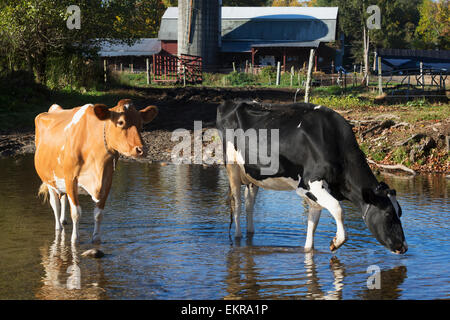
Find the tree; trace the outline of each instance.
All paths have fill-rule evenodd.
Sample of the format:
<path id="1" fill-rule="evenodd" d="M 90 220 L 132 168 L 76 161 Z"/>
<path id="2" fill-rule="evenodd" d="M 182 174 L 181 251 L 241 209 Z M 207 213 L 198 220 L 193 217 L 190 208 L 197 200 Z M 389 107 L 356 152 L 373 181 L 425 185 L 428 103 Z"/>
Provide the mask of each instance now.
<path id="1" fill-rule="evenodd" d="M 339 32 L 345 34 L 346 58 L 358 63 L 365 62 L 364 53 L 364 41 L 369 35 L 371 48 L 410 48 L 413 44 L 414 36 L 414 32 L 419 20 L 418 6 L 422 0 L 398 0 L 394 1 L 378 0 L 316 0 L 315 6 L 335 6 L 339 7 Z M 381 11 L 381 30 L 369 30 L 365 27 L 366 21 L 369 15 L 366 10 L 369 5 L 377 5 Z M 364 38 L 364 32 L 366 32 L 366 38 Z"/>
<path id="2" fill-rule="evenodd" d="M 165 1 L 164 3 L 159 0 L 136 0 L 135 3 L 133 11 L 134 11 L 132 18 L 127 27 L 130 34 L 134 38 L 149 38 L 156 37 L 158 33 L 161 19 L 168 5 L 175 2 L 175 6 L 177 5 L 177 1 Z"/>
<path id="3" fill-rule="evenodd" d="M 416 37 L 416 45 L 423 49 L 433 49 L 450 50 L 450 0 L 439 0 L 434 2 L 430 0 L 423 0 L 422 4 L 419 7 L 420 19 L 417 27 L 415 31 Z"/>
<path id="4" fill-rule="evenodd" d="M 163 0 L 162 2 L 166 8 L 169 7 L 174 7 L 178 6 L 178 0 Z"/>
<path id="5" fill-rule="evenodd" d="M 292 6 L 302 6 L 304 5 L 297 0 L 274 0 L 272 4 L 272 6 L 276 7 L 283 6 L 287 7 Z"/>
<path id="6" fill-rule="evenodd" d="M 222 6 L 232 6 L 230 7 L 236 6 L 250 6 L 248 7 L 255 6 L 265 6 L 267 5 L 267 1 L 261 0 L 223 0 Z"/>
<path id="7" fill-rule="evenodd" d="M 71 29 L 67 28 L 67 20 L 70 15 L 66 9 L 74 2 L 70 0 L 51 1 L 43 0 L 5 0 L 0 8 L 0 42 L 2 46 L 1 53 L 9 63 L 9 69 L 27 69 L 35 73 L 37 82 L 45 83 L 45 74 L 48 60 L 53 56 L 60 56 L 76 54 L 80 56 L 93 56 L 101 41 L 105 39 L 114 39 L 131 43 L 134 36 L 128 32 L 130 22 L 135 11 L 135 3 L 125 0 L 94 1 L 86 0 L 77 1 L 81 14 L 81 29 Z"/>

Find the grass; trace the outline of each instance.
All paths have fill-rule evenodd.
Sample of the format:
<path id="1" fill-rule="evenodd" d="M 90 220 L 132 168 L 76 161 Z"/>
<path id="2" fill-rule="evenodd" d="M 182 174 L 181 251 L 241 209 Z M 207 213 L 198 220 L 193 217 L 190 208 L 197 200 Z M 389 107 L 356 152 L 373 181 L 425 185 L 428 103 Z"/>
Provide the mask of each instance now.
<path id="1" fill-rule="evenodd" d="M 0 78 L 0 125 L 1 131 L 8 132 L 32 128 L 34 117 L 41 112 L 46 112 L 51 104 L 58 103 L 64 108 L 71 108 L 89 103 L 103 103 L 107 105 L 115 105 L 117 101 L 125 96 L 137 100 L 146 98 L 135 89 L 148 87 L 145 74 L 117 73 L 113 78 L 115 85 L 118 89 L 110 89 L 106 91 L 94 90 L 73 90 L 68 88 L 51 90 L 35 83 L 34 79 L 24 74 L 16 74 L 9 78 Z M 406 103 L 400 103 L 386 107 L 376 104 L 364 88 L 360 87 L 347 87 L 343 95 L 341 86 L 313 87 L 310 102 L 337 109 L 350 109 L 362 111 L 366 117 L 384 112 L 388 112 L 399 116 L 401 121 L 412 123 L 429 120 L 440 120 L 450 118 L 450 108 L 448 103 L 430 103 L 423 99 L 411 101 Z M 200 87 L 240 87 L 255 86 L 271 88 L 283 88 L 290 87 L 290 73 L 284 73 L 281 78 L 281 86 L 275 86 L 268 80 L 274 77 L 273 70 L 267 69 L 258 76 L 242 73 L 218 74 L 204 73 L 204 84 Z M 180 85 L 150 84 L 151 88 L 176 88 Z M 294 82 L 292 90 L 298 86 L 298 74 L 292 78 Z M 300 83 L 302 80 L 302 74 L 300 74 Z"/>

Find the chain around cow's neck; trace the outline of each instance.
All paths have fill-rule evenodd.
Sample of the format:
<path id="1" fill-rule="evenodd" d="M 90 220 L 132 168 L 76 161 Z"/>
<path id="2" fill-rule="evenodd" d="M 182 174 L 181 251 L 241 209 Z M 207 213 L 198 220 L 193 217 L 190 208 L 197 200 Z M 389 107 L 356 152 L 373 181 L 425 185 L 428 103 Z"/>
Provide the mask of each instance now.
<path id="1" fill-rule="evenodd" d="M 366 217 L 369 209 L 371 205 L 372 204 L 367 204 L 367 206 L 364 212 L 363 211 L 363 215 L 362 217 L 365 222 L 366 218 Z"/>
<path id="2" fill-rule="evenodd" d="M 111 154 L 109 155 L 113 156 L 113 171 L 115 171 L 116 164 L 117 152 L 114 150 L 112 153 L 108 147 L 108 145 L 106 139 L 106 121 L 104 122 L 103 135 L 103 140 L 105 148 L 108 154 Z"/>

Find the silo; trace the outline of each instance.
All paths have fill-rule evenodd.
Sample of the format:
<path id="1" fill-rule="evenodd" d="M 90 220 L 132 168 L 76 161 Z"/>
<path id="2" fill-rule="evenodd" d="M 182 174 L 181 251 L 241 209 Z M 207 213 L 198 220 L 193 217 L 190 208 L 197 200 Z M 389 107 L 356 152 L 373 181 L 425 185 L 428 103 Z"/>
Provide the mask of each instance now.
<path id="1" fill-rule="evenodd" d="M 178 55 L 188 55 L 202 57 L 203 67 L 204 70 L 211 70 L 216 67 L 218 60 L 220 38 L 221 20 L 221 8 L 222 0 L 178 0 Z"/>

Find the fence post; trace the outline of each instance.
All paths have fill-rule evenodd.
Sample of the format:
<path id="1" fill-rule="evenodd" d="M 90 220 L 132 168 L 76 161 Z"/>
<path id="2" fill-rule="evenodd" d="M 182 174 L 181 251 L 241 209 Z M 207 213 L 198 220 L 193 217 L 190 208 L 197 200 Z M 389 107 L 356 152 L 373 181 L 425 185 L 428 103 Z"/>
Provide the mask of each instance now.
<path id="1" fill-rule="evenodd" d="M 382 57 L 378 56 L 378 79 L 379 95 L 381 95 L 383 94 L 382 83 L 382 69 L 381 58 Z"/>
<path id="2" fill-rule="evenodd" d="M 280 84 L 281 68 L 281 63 L 279 60 L 277 63 L 277 69 L 276 84 L 278 87 Z"/>
<path id="3" fill-rule="evenodd" d="M 315 51 L 316 50 L 312 49 L 310 51 L 310 55 L 309 60 L 307 78 L 305 92 L 305 96 L 304 101 L 305 103 L 309 103 L 309 99 L 311 82 L 311 78 L 313 66 Z"/>
<path id="4" fill-rule="evenodd" d="M 236 66 L 234 60 L 232 63 L 233 68 L 233 72 L 236 72 Z"/>
<path id="5" fill-rule="evenodd" d="M 291 69 L 290 84 L 291 88 L 293 85 L 293 79 L 295 71 L 294 70 L 294 66 L 292 66 Z"/>
<path id="6" fill-rule="evenodd" d="M 104 59 L 104 82 L 107 83 L 107 59 Z"/>
<path id="7" fill-rule="evenodd" d="M 424 82 L 423 67 L 423 63 L 424 62 L 420 61 L 420 80 L 421 78 L 422 91 L 424 91 Z"/>
<path id="8" fill-rule="evenodd" d="M 146 58 L 146 71 L 147 85 L 151 84 L 150 83 L 150 69 L 149 58 Z"/>

